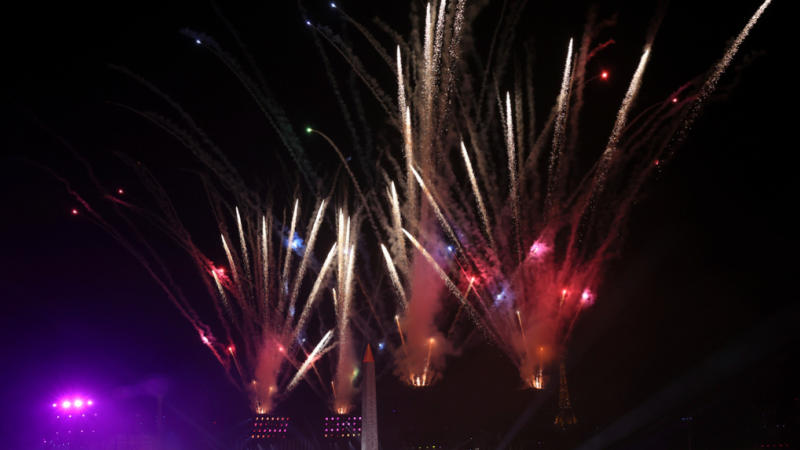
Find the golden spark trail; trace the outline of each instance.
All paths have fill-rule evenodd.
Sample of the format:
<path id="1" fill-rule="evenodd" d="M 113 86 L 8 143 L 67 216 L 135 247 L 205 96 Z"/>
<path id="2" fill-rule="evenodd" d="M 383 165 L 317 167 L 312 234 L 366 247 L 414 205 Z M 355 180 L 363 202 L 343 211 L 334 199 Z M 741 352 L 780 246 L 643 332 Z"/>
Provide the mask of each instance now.
<path id="1" fill-rule="evenodd" d="M 404 81 L 402 62 L 400 45 L 397 45 L 396 50 L 397 77 L 398 89 L 398 101 L 399 113 L 402 119 L 406 109 L 406 101 Z"/>
<path id="2" fill-rule="evenodd" d="M 436 86 L 436 82 L 439 72 L 439 62 L 441 57 L 443 37 L 444 37 L 444 24 L 446 8 L 446 0 L 440 0 L 439 10 L 436 23 L 434 44 L 432 60 L 432 67 L 433 71 L 432 75 L 434 77 L 432 84 L 435 89 Z"/>
<path id="3" fill-rule="evenodd" d="M 408 210 L 411 217 L 416 217 L 417 213 L 416 194 L 412 180 L 412 175 L 414 163 L 413 137 L 412 130 L 410 108 L 407 106 L 403 115 L 403 126 L 404 146 L 406 165 L 406 201 L 408 205 Z"/>
<path id="4" fill-rule="evenodd" d="M 409 209 L 414 215 L 416 210 L 413 188 L 413 183 L 411 183 L 411 170 L 414 164 L 413 157 L 413 141 L 410 114 L 410 110 L 407 104 L 400 47 L 398 44 L 397 49 L 397 65 L 398 87 L 398 101 L 401 126 L 404 143 L 404 153 L 406 165 L 406 200 L 408 203 Z M 404 241 L 401 236 L 399 241 Z"/>
<path id="5" fill-rule="evenodd" d="M 433 79 L 432 75 L 433 69 L 433 32 L 433 20 L 431 16 L 431 5 L 428 1 L 426 8 L 424 43 L 424 61 L 423 84 L 425 100 L 423 108 L 423 113 L 429 117 L 433 98 Z"/>
<path id="6" fill-rule="evenodd" d="M 602 183 L 605 177 L 610 163 L 617 149 L 622 132 L 627 124 L 627 118 L 631 107 L 639 91 L 643 74 L 650 55 L 650 48 L 646 47 L 641 57 L 637 68 L 632 78 L 627 91 L 621 105 L 606 148 L 602 156 L 601 167 L 599 175 L 601 178 L 600 183 Z M 601 184 L 600 189 L 603 189 Z"/>
<path id="7" fill-rule="evenodd" d="M 440 208 L 419 174 L 416 170 L 412 168 L 413 173 L 417 181 L 430 203 L 443 229 L 451 240 L 458 248 L 460 252 L 464 250 L 463 249 L 457 237 L 442 213 Z"/>
<path id="8" fill-rule="evenodd" d="M 520 261 L 522 256 L 521 252 L 520 235 L 518 184 L 517 173 L 515 138 L 513 124 L 512 109 L 511 105 L 510 92 L 507 92 L 506 99 L 506 112 L 505 116 L 506 120 L 506 145 L 508 158 L 509 184 L 509 197 L 511 202 L 512 218 L 514 229 L 514 241 L 518 258 Z"/>
<path id="9" fill-rule="evenodd" d="M 291 293 L 289 306 L 290 312 L 295 305 L 297 297 L 299 293 L 300 285 L 303 279 L 307 266 L 309 260 L 313 250 L 323 215 L 323 212 L 326 204 L 325 200 L 322 200 L 313 223 L 300 264 L 296 274 Z M 286 320 L 291 320 L 291 315 Z"/>
<path id="10" fill-rule="evenodd" d="M 464 307 L 464 304 L 459 304 L 459 308 L 457 310 L 453 320 L 445 336 L 449 337 L 452 333 Z M 469 281 L 468 285 L 463 294 L 465 298 L 468 298 L 470 289 L 472 289 L 474 282 L 474 276 Z M 478 298 L 482 301 L 476 290 L 473 290 Z"/>
<path id="11" fill-rule="evenodd" d="M 219 279 L 215 270 L 212 270 L 211 273 L 214 280 L 220 296 L 226 309 L 229 315 L 231 314 L 230 304 Z"/>
<path id="12" fill-rule="evenodd" d="M 318 296 L 321 287 L 325 280 L 337 248 L 337 244 L 334 243 L 325 260 L 313 285 L 297 323 L 294 327 L 294 331 L 292 335 L 292 341 L 296 340 L 300 332 L 305 328 L 305 324 Z"/>
<path id="13" fill-rule="evenodd" d="M 491 231 L 488 215 L 482 196 L 480 192 L 470 159 L 463 141 L 462 139 L 461 144 L 462 157 L 464 161 L 474 194 L 485 233 L 492 249 L 496 252 L 497 250 Z"/>
<path id="14" fill-rule="evenodd" d="M 434 269 L 449 289 L 459 300 L 462 304 L 469 306 L 469 310 L 472 311 L 471 307 L 468 303 L 466 299 L 436 261 L 407 230 L 403 229 L 403 231 L 407 237 L 420 252 Z M 478 324 L 477 319 L 475 324 Z"/>
<path id="15" fill-rule="evenodd" d="M 402 219 L 398 196 L 393 180 L 390 184 L 390 190 L 389 197 L 391 205 L 394 236 L 393 248 L 397 254 L 396 256 L 401 269 L 408 270 L 408 264 L 405 246 L 405 240 L 402 233 Z"/>
<path id="16" fill-rule="evenodd" d="M 545 204 L 548 211 L 552 203 L 552 197 L 557 181 L 557 174 L 556 167 L 559 162 L 564 141 L 567 112 L 572 65 L 573 39 L 571 38 L 569 42 L 567 56 L 557 103 L 557 111 L 555 119 L 555 126 L 553 136 L 552 151 L 548 168 L 548 185 Z"/>
<path id="17" fill-rule="evenodd" d="M 524 329 L 521 317 L 520 311 L 517 308 L 516 313 L 516 314 L 518 321 L 518 322 L 520 329 L 521 335 L 523 339 L 523 344 L 524 348 L 527 348 L 527 340 Z"/>
<path id="18" fill-rule="evenodd" d="M 234 364 L 234 366 L 243 384 L 245 383 L 244 373 L 243 372 L 238 360 L 238 358 L 235 352 L 235 348 L 233 346 L 229 346 L 227 349 L 228 352 L 231 356 L 231 358 Z"/>
<path id="19" fill-rule="evenodd" d="M 282 275 L 280 281 L 279 292 L 282 299 L 280 305 L 280 312 L 282 313 L 285 308 L 285 303 L 286 299 L 284 295 L 288 294 L 287 289 L 287 280 L 291 257 L 293 250 L 294 237 L 299 209 L 299 199 L 296 199 L 290 224 L 289 234 L 287 240 L 287 248 Z"/>
<path id="20" fill-rule="evenodd" d="M 285 391 L 287 392 L 291 391 L 304 376 L 311 364 L 326 351 L 325 347 L 331 339 L 333 332 L 333 328 L 324 335 L 317 345 L 299 368 L 297 372 L 288 385 Z"/>
<path id="21" fill-rule="evenodd" d="M 234 282 L 239 287 L 239 276 L 238 272 L 237 267 L 234 263 L 234 258 L 233 260 L 232 254 L 224 236 L 224 235 L 220 234 L 220 235 L 225 253 L 228 260 Z"/>
<path id="22" fill-rule="evenodd" d="M 389 272 L 391 281 L 392 281 L 394 288 L 404 310 L 408 308 L 408 304 L 405 292 L 401 283 L 393 262 L 391 256 L 385 246 L 382 243 L 380 246 L 386 262 L 387 268 Z"/>
<path id="23" fill-rule="evenodd" d="M 262 234 L 261 232 L 262 256 L 263 290 L 265 296 L 264 301 L 265 307 L 269 302 L 269 248 L 269 232 L 271 225 L 271 218 L 270 221 L 270 225 L 268 225 L 266 215 L 262 216 Z M 264 311 L 268 311 L 266 307 Z"/>
<path id="24" fill-rule="evenodd" d="M 355 230 L 349 216 L 345 219 L 340 209 L 339 223 L 340 227 L 339 234 L 338 259 L 343 264 L 338 267 L 340 274 L 338 287 L 341 295 L 336 310 L 337 334 L 339 351 L 335 374 L 335 381 L 339 387 L 338 394 L 335 399 L 337 410 L 345 411 L 349 409 L 353 391 L 353 369 L 358 362 L 353 356 L 353 350 L 350 345 L 351 333 L 349 326 L 351 305 L 353 296 L 354 265 L 357 257 L 356 252 L 357 242 L 354 236 Z"/>
<path id="25" fill-rule="evenodd" d="M 340 207 L 337 222 L 337 241 L 340 249 L 337 253 L 337 286 L 342 286 L 343 282 L 344 253 L 340 248 L 346 248 L 343 210 Z"/>
<path id="26" fill-rule="evenodd" d="M 684 133 L 689 129 L 699 113 L 704 103 L 715 89 L 720 77 L 731 63 L 739 48 L 752 29 L 771 2 L 771 0 L 765 0 L 757 10 L 737 36 L 728 47 L 723 56 L 716 65 L 714 70 L 699 91 L 694 105 L 687 118 L 683 128 Z"/>
<path id="27" fill-rule="evenodd" d="M 356 245 L 354 242 L 350 247 L 349 252 L 348 263 L 346 268 L 345 287 L 347 294 L 344 300 L 344 309 L 346 313 L 345 321 L 349 320 L 349 313 L 352 297 L 353 277 L 354 273 L 355 255 Z"/>
<path id="28" fill-rule="evenodd" d="M 239 236 L 240 243 L 246 276 L 249 280 L 250 276 L 250 266 L 249 259 L 246 242 L 239 210 L 237 205 L 235 209 L 236 218 Z"/>
<path id="29" fill-rule="evenodd" d="M 395 315 L 395 321 L 398 329 L 398 333 L 400 337 L 401 341 L 401 345 L 405 353 L 406 350 L 405 341 L 400 322 L 399 317 L 398 315 Z"/>
<path id="30" fill-rule="evenodd" d="M 433 343 L 434 343 L 434 338 L 429 338 L 429 342 L 427 354 L 422 378 L 422 385 L 427 385 L 427 378 L 429 370 Z"/>

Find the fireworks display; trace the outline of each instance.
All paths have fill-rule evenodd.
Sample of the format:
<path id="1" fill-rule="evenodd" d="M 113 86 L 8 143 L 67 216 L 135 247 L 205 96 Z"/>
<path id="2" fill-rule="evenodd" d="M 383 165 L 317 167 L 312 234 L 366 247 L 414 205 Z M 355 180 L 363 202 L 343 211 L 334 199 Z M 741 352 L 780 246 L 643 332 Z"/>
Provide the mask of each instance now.
<path id="1" fill-rule="evenodd" d="M 417 388 L 439 380 L 446 356 L 459 344 L 454 329 L 462 316 L 505 352 L 517 366 L 524 384 L 534 389 L 544 388 L 544 367 L 550 360 L 563 358 L 568 338 L 582 310 L 594 304 L 606 261 L 617 251 L 632 204 L 649 176 L 668 157 L 705 102 L 742 41 L 769 3 L 765 0 L 694 95 L 687 85 L 629 120 L 647 71 L 661 17 L 653 21 L 607 140 L 602 147 L 578 141 L 585 88 L 592 81 L 610 79 L 606 69 L 590 77 L 587 63 L 612 42 L 597 44 L 591 41 L 607 24 L 590 15 L 579 47 L 565 41 L 566 54 L 560 91 L 543 129 L 535 128 L 531 71 L 513 76 L 513 89 L 501 92 L 498 81 L 493 92 L 488 79 L 470 75 L 461 42 L 470 25 L 465 19 L 465 2 L 429 4 L 410 33 L 420 40 L 398 43 L 393 68 L 397 76 L 397 106 L 390 115 L 402 142 L 382 173 L 387 186 L 372 210 L 380 225 L 380 249 L 397 303 L 391 313 L 400 345 L 395 349 L 396 371 L 400 379 Z M 457 300 L 451 324 L 442 324 L 448 295 Z M 373 85 L 369 87 L 384 104 L 387 97 Z M 389 52 L 377 46 L 385 60 Z"/>
<path id="2" fill-rule="evenodd" d="M 395 375 L 410 387 L 427 387 L 443 379 L 447 356 L 455 355 L 476 331 L 503 351 L 517 368 L 524 387 L 544 390 L 553 361 L 566 394 L 565 354 L 570 335 L 582 312 L 597 301 L 607 261 L 618 251 L 632 204 L 653 172 L 672 156 L 733 59 L 739 47 L 771 0 L 765 0 L 702 83 L 687 84 L 634 116 L 649 62 L 658 55 L 655 37 L 661 19 L 651 22 L 606 141 L 596 143 L 580 140 L 585 89 L 591 84 L 623 79 L 625 70 L 589 72 L 594 57 L 613 42 L 595 43 L 595 38 L 608 23 L 590 15 L 582 37 L 560 43 L 564 56 L 557 97 L 543 124 L 537 124 L 531 61 L 511 74 L 505 73 L 514 32 L 504 29 L 492 44 L 484 72 L 471 62 L 476 52 L 469 35 L 476 12 L 469 9 L 466 0 L 439 1 L 413 20 L 408 42 L 395 35 L 395 52 L 388 51 L 362 26 L 332 4 L 337 13 L 356 26 L 396 75 L 396 99 L 385 93 L 348 47 L 330 30 L 306 21 L 313 34 L 341 53 L 387 115 L 392 145 L 374 166 L 360 161 L 376 182 L 367 190 L 346 156 L 326 133 L 309 127 L 306 134 L 321 137 L 334 149 L 355 193 L 352 213 L 344 206 L 331 207 L 327 196 L 310 208 L 296 198 L 280 217 L 244 183 L 229 161 L 179 106 L 144 80 L 138 80 L 168 101 L 184 122 L 185 130 L 157 114 L 135 111 L 179 138 L 213 175 L 213 181 L 204 180 L 220 246 L 202 249 L 159 183 L 141 164 L 129 160 L 158 207 L 156 213 L 131 202 L 122 188 L 101 189 L 126 229 L 112 223 L 70 188 L 82 208 L 69 210 L 102 226 L 146 267 L 238 387 L 248 393 L 253 411 L 263 415 L 303 381 L 329 400 L 336 414 L 350 414 L 356 404 L 362 343 L 379 341 L 378 350 L 391 349 Z M 282 109 L 207 36 L 188 32 L 196 44 L 207 47 L 236 74 L 263 110 L 314 196 L 324 184 L 312 170 Z M 211 299 L 212 318 L 201 317 L 197 301 L 190 301 L 149 239 L 135 223 L 132 213 L 169 236 L 190 256 Z M 364 286 L 385 276 L 389 287 Z M 319 365 L 324 357 L 332 363 L 328 374 Z M 377 258 L 372 267 L 359 267 L 359 261 Z"/>

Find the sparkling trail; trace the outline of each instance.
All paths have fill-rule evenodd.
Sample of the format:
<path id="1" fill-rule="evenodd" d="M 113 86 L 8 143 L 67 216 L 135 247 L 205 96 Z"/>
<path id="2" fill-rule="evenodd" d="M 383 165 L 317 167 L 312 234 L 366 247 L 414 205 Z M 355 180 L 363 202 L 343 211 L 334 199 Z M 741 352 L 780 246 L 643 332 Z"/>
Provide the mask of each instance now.
<path id="1" fill-rule="evenodd" d="M 385 246 L 382 243 L 380 246 L 385 259 L 390 276 L 392 282 L 399 300 L 404 310 L 408 308 L 408 303 L 405 292 L 401 283 L 397 272 L 393 262 L 391 256 Z"/>
<path id="2" fill-rule="evenodd" d="M 477 182 L 463 139 L 460 144 L 461 146 L 462 157 L 464 161 L 478 208 L 482 224 L 483 224 L 484 230 L 491 247 L 496 252 L 497 248 L 492 234 L 487 211 L 481 194 Z"/>
<path id="3" fill-rule="evenodd" d="M 317 212 L 316 217 L 311 228 L 305 250 L 301 259 L 300 265 L 296 273 L 290 298 L 289 309 L 294 308 L 301 284 L 311 255 L 314 247 L 326 204 L 325 200 L 322 200 Z"/>
<path id="4" fill-rule="evenodd" d="M 325 334 L 310 354 L 299 368 L 287 387 L 285 391 L 288 392 L 292 390 L 304 376 L 311 364 L 323 354 L 327 351 L 326 346 L 331 339 L 333 332 L 333 328 Z"/>
<path id="5" fill-rule="evenodd" d="M 250 278 L 250 265 L 246 242 L 239 210 L 237 205 L 235 209 L 236 218 L 242 255 L 246 274 L 246 277 Z"/>

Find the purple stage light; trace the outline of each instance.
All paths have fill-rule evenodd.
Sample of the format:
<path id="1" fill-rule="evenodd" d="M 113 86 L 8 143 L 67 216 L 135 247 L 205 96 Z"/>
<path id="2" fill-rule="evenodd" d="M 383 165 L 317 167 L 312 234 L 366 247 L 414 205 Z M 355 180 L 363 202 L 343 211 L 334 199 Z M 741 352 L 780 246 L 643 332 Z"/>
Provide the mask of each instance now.
<path id="1" fill-rule="evenodd" d="M 72 405 L 72 403 L 68 400 L 63 400 L 61 404 L 62 408 L 67 409 L 69 409 Z"/>
<path id="2" fill-rule="evenodd" d="M 82 399 L 78 398 L 73 401 L 73 405 L 77 408 L 81 408 L 83 405 L 84 404 Z"/>

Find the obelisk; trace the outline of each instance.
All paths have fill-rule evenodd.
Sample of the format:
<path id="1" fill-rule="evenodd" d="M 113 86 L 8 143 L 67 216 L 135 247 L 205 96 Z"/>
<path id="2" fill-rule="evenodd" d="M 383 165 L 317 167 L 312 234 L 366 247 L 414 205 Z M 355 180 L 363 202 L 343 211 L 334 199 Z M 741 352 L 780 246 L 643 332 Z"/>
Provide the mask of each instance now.
<path id="1" fill-rule="evenodd" d="M 363 371 L 364 375 L 362 389 L 362 419 L 361 442 L 361 450 L 379 450 L 378 439 L 376 395 L 375 373 L 374 360 L 371 348 L 368 343 L 363 360 Z"/>

